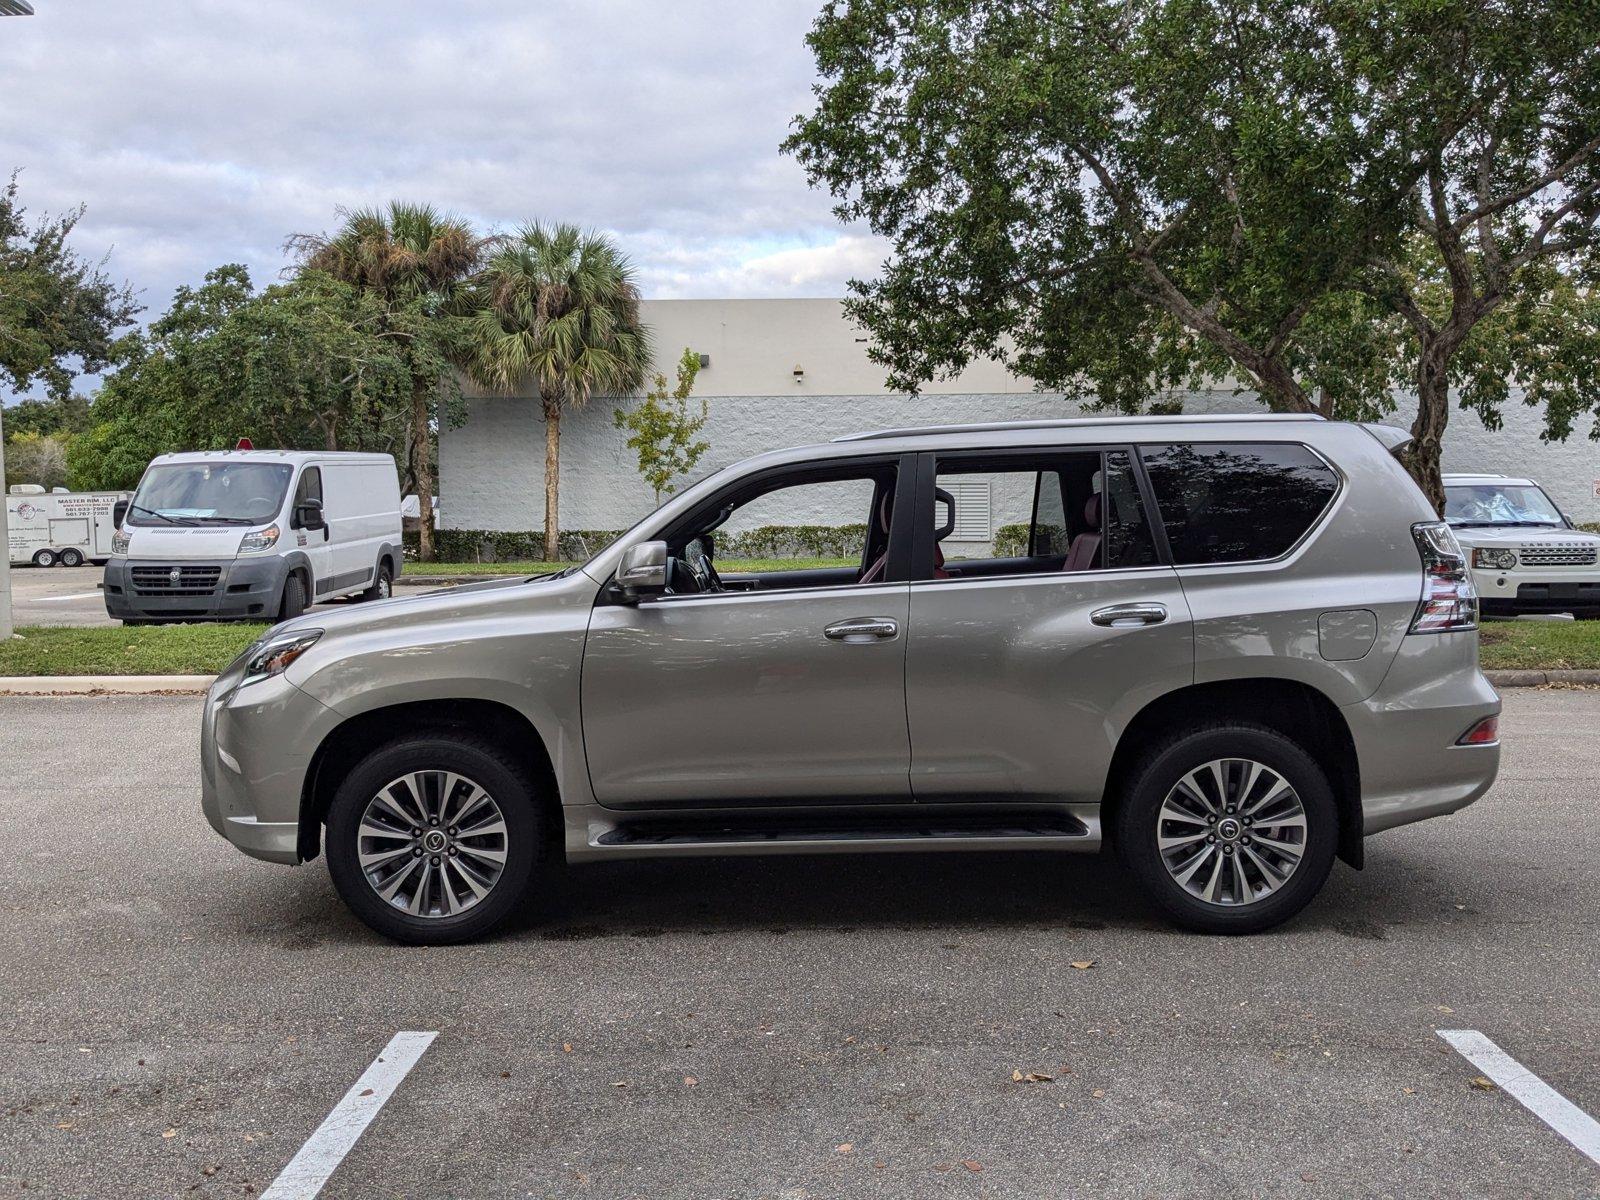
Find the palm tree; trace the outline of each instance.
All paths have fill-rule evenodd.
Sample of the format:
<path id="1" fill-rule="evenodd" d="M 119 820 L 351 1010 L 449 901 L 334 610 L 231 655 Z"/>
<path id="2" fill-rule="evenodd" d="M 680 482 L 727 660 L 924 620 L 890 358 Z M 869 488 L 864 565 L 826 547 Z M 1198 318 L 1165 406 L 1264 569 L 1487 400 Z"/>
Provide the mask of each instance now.
<path id="1" fill-rule="evenodd" d="M 582 407 L 594 393 L 620 394 L 640 387 L 653 354 L 648 330 L 639 320 L 640 297 L 631 265 L 609 238 L 566 224 L 547 225 L 535 223 L 502 240 L 480 277 L 472 324 L 468 370 L 480 384 L 505 391 L 532 384 L 538 388 L 545 424 L 545 493 L 544 558 L 553 562 L 559 554 L 559 445 L 561 416 L 566 409 Z"/>
<path id="2" fill-rule="evenodd" d="M 385 335 L 406 344 L 411 365 L 410 468 L 420 508 L 419 557 L 426 562 L 435 558 L 431 501 L 434 490 L 432 440 L 432 399 L 453 358 L 462 351 L 462 321 L 455 315 L 467 284 L 481 263 L 488 240 L 478 237 L 469 224 L 426 205 L 393 202 L 385 209 L 364 209 L 342 214 L 345 223 L 333 237 L 303 234 L 290 237 L 287 247 L 297 255 L 301 271 L 320 271 L 377 296 L 385 313 Z"/>

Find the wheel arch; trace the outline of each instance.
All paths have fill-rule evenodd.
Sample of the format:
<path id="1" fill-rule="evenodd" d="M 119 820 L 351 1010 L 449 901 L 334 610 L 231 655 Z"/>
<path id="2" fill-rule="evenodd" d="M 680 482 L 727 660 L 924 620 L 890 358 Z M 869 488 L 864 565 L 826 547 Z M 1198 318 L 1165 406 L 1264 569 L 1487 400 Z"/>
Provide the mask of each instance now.
<path id="1" fill-rule="evenodd" d="M 535 725 L 521 712 L 507 704 L 487 699 L 460 698 L 406 702 L 374 708 L 348 717 L 324 736 L 314 753 L 303 783 L 298 823 L 297 849 L 300 862 L 310 861 L 319 855 L 327 811 L 340 782 L 363 757 L 381 746 L 418 733 L 438 734 L 456 731 L 497 738 L 539 782 L 542 802 L 549 806 L 553 828 L 559 837 L 561 814 L 558 783 L 547 746 Z"/>
<path id="2" fill-rule="evenodd" d="M 1358 756 L 1347 720 L 1330 698 L 1309 684 L 1278 678 L 1254 678 L 1193 684 L 1164 694 L 1143 707 L 1124 728 L 1113 753 L 1107 779 L 1103 825 L 1110 828 L 1126 782 L 1142 750 L 1155 741 L 1171 736 L 1187 726 L 1234 718 L 1266 726 L 1292 739 L 1316 760 L 1329 779 L 1339 816 L 1339 857 L 1358 870 L 1364 863 L 1363 825 Z"/>

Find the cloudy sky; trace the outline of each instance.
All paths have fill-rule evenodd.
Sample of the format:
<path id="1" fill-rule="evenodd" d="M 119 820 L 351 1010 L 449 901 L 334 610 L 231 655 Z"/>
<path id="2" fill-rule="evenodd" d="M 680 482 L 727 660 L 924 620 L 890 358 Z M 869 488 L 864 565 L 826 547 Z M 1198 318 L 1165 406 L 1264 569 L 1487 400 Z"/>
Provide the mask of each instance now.
<path id="1" fill-rule="evenodd" d="M 147 307 L 163 310 L 174 288 L 219 263 L 242 260 L 263 283 L 282 270 L 285 234 L 330 229 L 338 209 L 400 198 L 422 198 L 496 229 L 533 217 L 570 220 L 612 231 L 638 265 L 647 296 L 841 295 L 846 278 L 874 274 L 882 248 L 863 231 L 842 229 L 795 162 L 777 151 L 793 116 L 809 106 L 812 62 L 802 40 L 822 0 L 271 0 L 33 0 L 37 16 L 0 19 L 0 167 L 20 166 L 23 203 L 34 212 L 87 204 L 78 244 L 140 287 Z"/>

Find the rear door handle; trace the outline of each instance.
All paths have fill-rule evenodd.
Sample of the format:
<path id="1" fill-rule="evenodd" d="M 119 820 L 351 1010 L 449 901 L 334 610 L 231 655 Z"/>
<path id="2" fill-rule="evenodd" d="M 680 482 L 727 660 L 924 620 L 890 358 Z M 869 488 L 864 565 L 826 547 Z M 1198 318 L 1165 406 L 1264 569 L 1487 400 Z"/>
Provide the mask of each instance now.
<path id="1" fill-rule="evenodd" d="M 899 630 L 898 622 L 890 618 L 876 617 L 866 617 L 847 620 L 828 625 L 823 631 L 826 638 L 853 644 L 858 644 L 895 638 Z"/>
<path id="2" fill-rule="evenodd" d="M 1094 610 L 1089 614 L 1092 624 L 1105 627 L 1128 627 L 1159 624 L 1166 620 L 1169 611 L 1164 605 L 1157 603 L 1129 603 L 1109 606 Z"/>

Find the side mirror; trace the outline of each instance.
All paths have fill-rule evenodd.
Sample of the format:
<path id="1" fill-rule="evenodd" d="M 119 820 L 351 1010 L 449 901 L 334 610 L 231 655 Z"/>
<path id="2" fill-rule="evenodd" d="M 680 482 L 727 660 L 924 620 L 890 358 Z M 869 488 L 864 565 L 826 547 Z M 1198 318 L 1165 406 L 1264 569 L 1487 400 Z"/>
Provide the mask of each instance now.
<path id="1" fill-rule="evenodd" d="M 326 524 L 323 515 L 323 505 L 320 499 L 308 497 L 294 508 L 293 523 L 297 527 L 315 531 L 325 528 Z"/>
<path id="2" fill-rule="evenodd" d="M 113 506 L 113 521 L 114 527 L 120 529 L 122 526 L 130 507 L 130 502 L 126 500 L 117 500 Z"/>
<path id="3" fill-rule="evenodd" d="M 642 594 L 663 593 L 667 585 L 668 547 L 665 541 L 652 541 L 631 545 L 623 554 L 616 576 L 617 582 L 628 599 L 636 601 Z"/>

